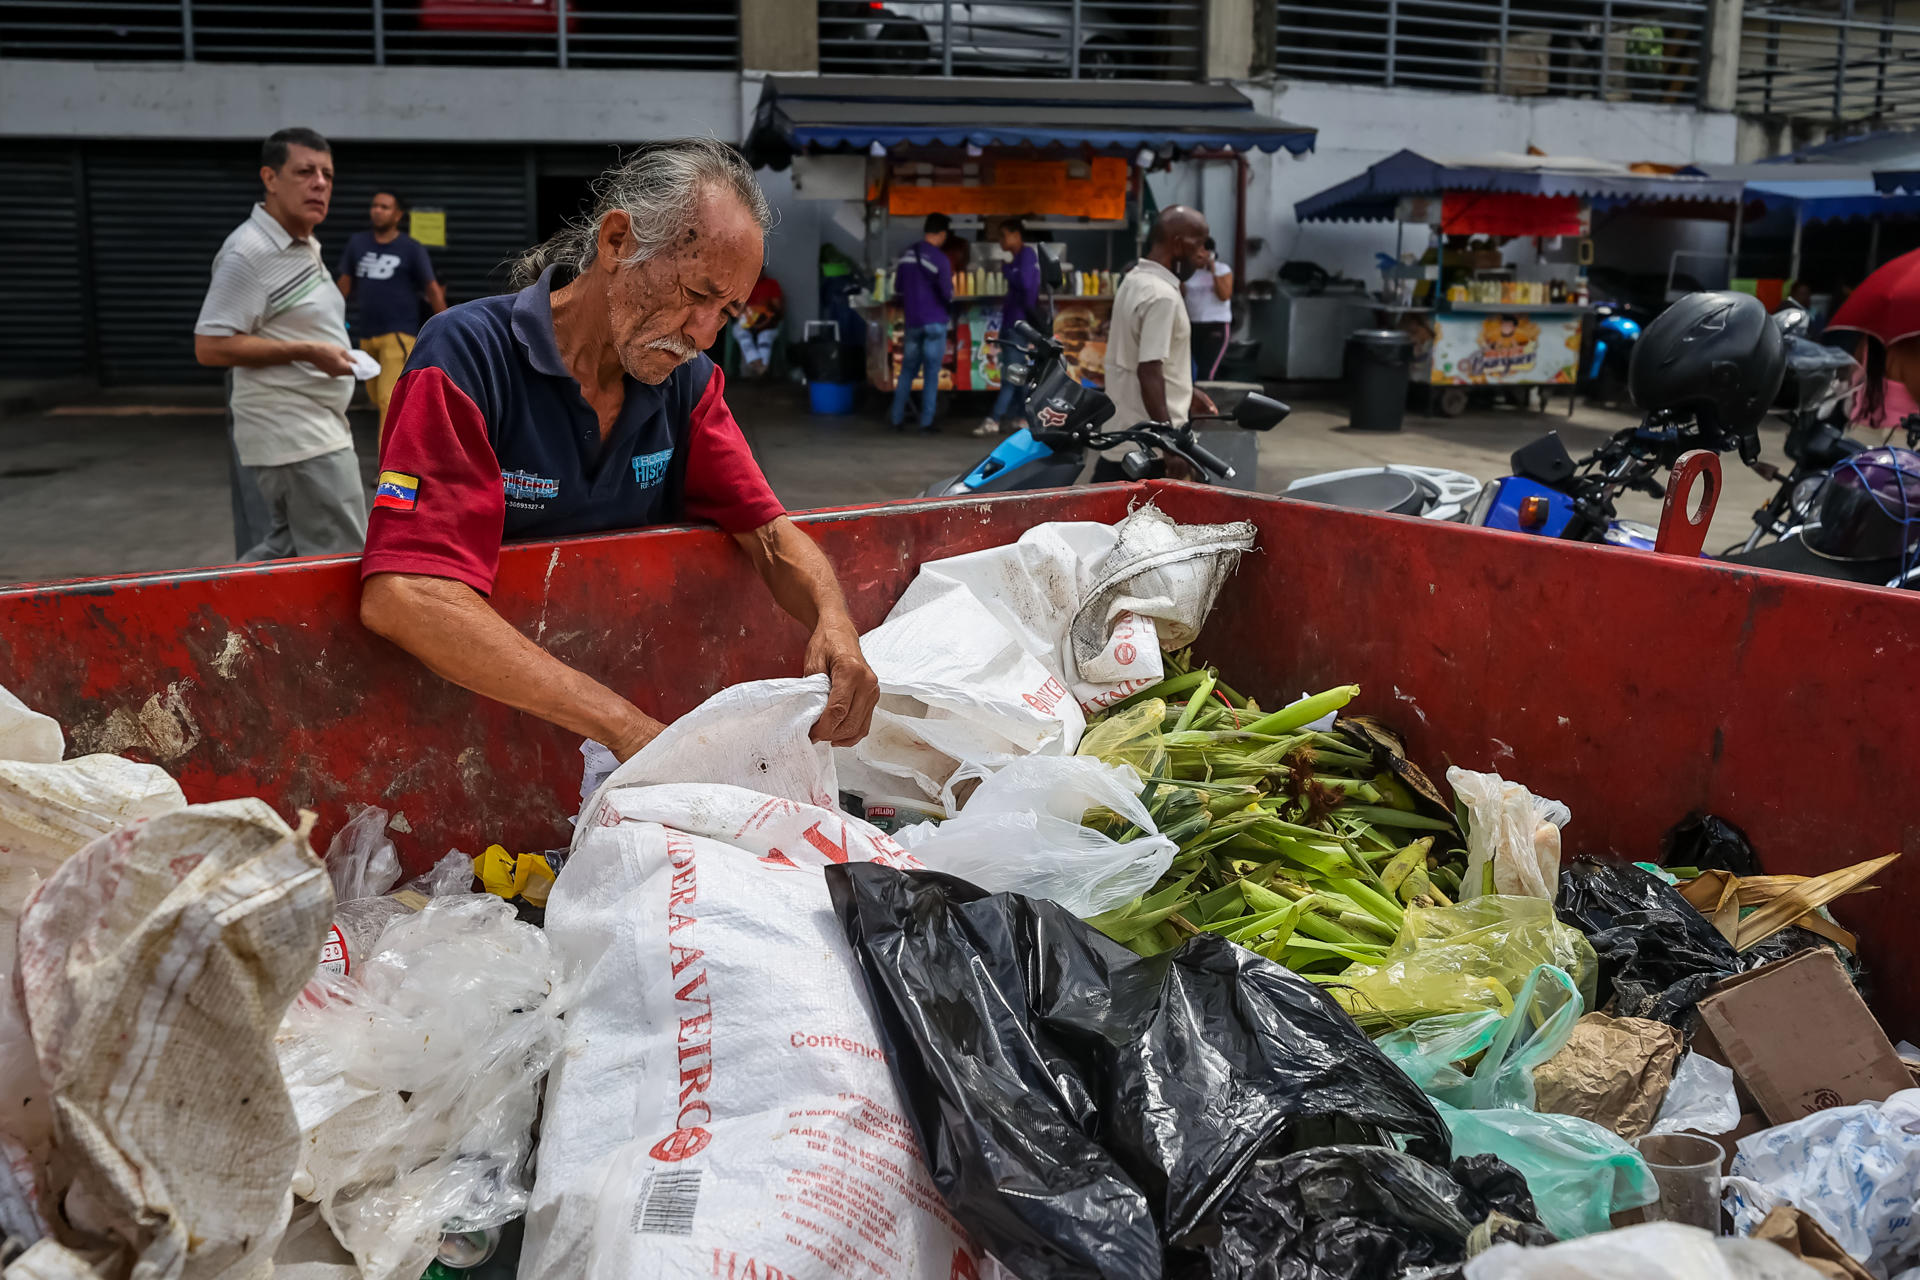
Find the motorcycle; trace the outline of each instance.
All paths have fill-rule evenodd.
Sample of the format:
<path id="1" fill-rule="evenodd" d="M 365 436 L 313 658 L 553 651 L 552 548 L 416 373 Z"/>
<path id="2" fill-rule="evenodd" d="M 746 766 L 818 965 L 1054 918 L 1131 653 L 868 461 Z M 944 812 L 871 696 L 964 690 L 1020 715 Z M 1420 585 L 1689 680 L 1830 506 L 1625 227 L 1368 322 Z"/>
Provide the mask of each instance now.
<path id="1" fill-rule="evenodd" d="M 1646 315 L 1638 309 L 1620 302 L 1602 301 L 1594 305 L 1594 343 L 1585 374 L 1589 394 L 1602 403 L 1615 404 L 1627 399 L 1628 372 L 1633 348 L 1641 334 Z"/>
<path id="2" fill-rule="evenodd" d="M 1185 462 L 1189 479 L 1205 483 L 1235 478 L 1236 469 L 1201 443 L 1191 421 L 1177 428 L 1165 423 L 1141 422 L 1117 431 L 1102 431 L 1116 408 L 1104 393 L 1074 381 L 1061 358 L 1065 347 L 1021 321 L 998 340 L 1004 350 L 1019 350 L 1027 359 L 1001 362 L 1002 377 L 1031 389 L 1018 415 L 1026 424 L 1010 434 L 968 472 L 933 484 L 920 497 L 960 496 L 1070 486 L 1080 482 L 1089 454 L 1131 444 L 1118 466 L 1123 478 L 1130 481 L 1166 477 L 1169 457 Z M 1262 395 L 1249 394 L 1230 415 L 1217 415 L 1251 431 L 1268 431 L 1287 416 L 1290 407 Z"/>
<path id="3" fill-rule="evenodd" d="M 1749 464 L 1752 471 L 1777 485 L 1772 499 L 1754 512 L 1754 529 L 1742 543 L 1726 549 L 1725 555 L 1751 551 L 1767 541 L 1780 539 L 1795 525 L 1803 523 L 1808 501 L 1826 476 L 1838 463 L 1870 446 L 1847 434 L 1852 402 L 1858 393 L 1859 363 L 1845 351 L 1807 340 L 1808 315 L 1797 307 L 1787 307 L 1775 316 L 1787 340 L 1786 372 L 1776 406 L 1788 429 L 1783 448 L 1791 466 L 1786 472 L 1762 460 Z"/>

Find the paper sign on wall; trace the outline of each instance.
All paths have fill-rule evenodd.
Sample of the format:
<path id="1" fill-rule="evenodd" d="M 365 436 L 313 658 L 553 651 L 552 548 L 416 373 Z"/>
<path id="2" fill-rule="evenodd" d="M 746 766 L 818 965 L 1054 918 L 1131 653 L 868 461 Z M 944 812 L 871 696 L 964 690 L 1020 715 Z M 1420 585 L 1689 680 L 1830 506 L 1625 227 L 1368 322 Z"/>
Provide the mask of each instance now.
<path id="1" fill-rule="evenodd" d="M 446 215 L 444 210 L 435 208 L 414 208 L 410 214 L 410 235 L 422 245 L 433 247 L 445 247 L 447 243 L 446 236 Z"/>

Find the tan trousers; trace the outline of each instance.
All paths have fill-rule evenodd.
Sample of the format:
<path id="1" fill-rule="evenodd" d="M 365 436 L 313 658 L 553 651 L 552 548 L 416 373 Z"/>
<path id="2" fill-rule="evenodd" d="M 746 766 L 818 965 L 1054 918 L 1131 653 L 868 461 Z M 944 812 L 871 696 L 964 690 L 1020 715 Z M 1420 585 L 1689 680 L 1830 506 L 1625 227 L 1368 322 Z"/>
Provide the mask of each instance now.
<path id="1" fill-rule="evenodd" d="M 401 333 L 391 333 L 368 337 L 361 340 L 359 346 L 378 360 L 381 366 L 379 374 L 367 382 L 368 393 L 379 413 L 379 438 L 383 446 L 387 412 L 393 389 L 415 344 L 415 336 Z"/>

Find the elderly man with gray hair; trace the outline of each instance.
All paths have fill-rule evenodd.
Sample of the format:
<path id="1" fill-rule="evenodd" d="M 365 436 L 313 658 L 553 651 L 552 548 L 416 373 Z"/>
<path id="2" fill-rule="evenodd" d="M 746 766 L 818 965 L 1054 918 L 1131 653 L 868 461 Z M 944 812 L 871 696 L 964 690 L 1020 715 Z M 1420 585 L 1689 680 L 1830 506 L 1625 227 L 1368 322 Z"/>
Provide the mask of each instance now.
<path id="1" fill-rule="evenodd" d="M 723 399 L 723 375 L 702 352 L 739 313 L 760 273 L 771 212 L 746 163 L 723 143 L 694 138 L 654 145 L 601 177 L 594 213 L 523 257 L 518 269 L 519 292 L 454 306 L 427 322 L 393 392 L 363 561 L 362 621 L 451 682 L 603 743 L 625 760 L 661 730 L 660 722 L 602 684 L 561 662 L 500 617 L 488 604 L 502 543 L 694 520 L 710 521 L 735 537 L 780 606 L 811 629 L 804 671 L 829 675 L 833 689 L 815 739 L 848 745 L 865 735 L 878 694 L 834 572 L 818 546 L 783 513 Z"/>

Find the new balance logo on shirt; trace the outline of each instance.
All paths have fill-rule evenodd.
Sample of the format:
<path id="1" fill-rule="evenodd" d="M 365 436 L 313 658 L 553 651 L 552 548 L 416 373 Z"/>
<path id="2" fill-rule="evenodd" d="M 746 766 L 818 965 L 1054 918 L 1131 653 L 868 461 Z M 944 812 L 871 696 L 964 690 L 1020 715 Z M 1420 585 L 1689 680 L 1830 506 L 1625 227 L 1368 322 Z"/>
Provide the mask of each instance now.
<path id="1" fill-rule="evenodd" d="M 357 277 L 370 280 L 390 280 L 402 263 L 401 257 L 394 254 L 368 252 L 363 254 L 357 264 L 355 273 Z"/>

